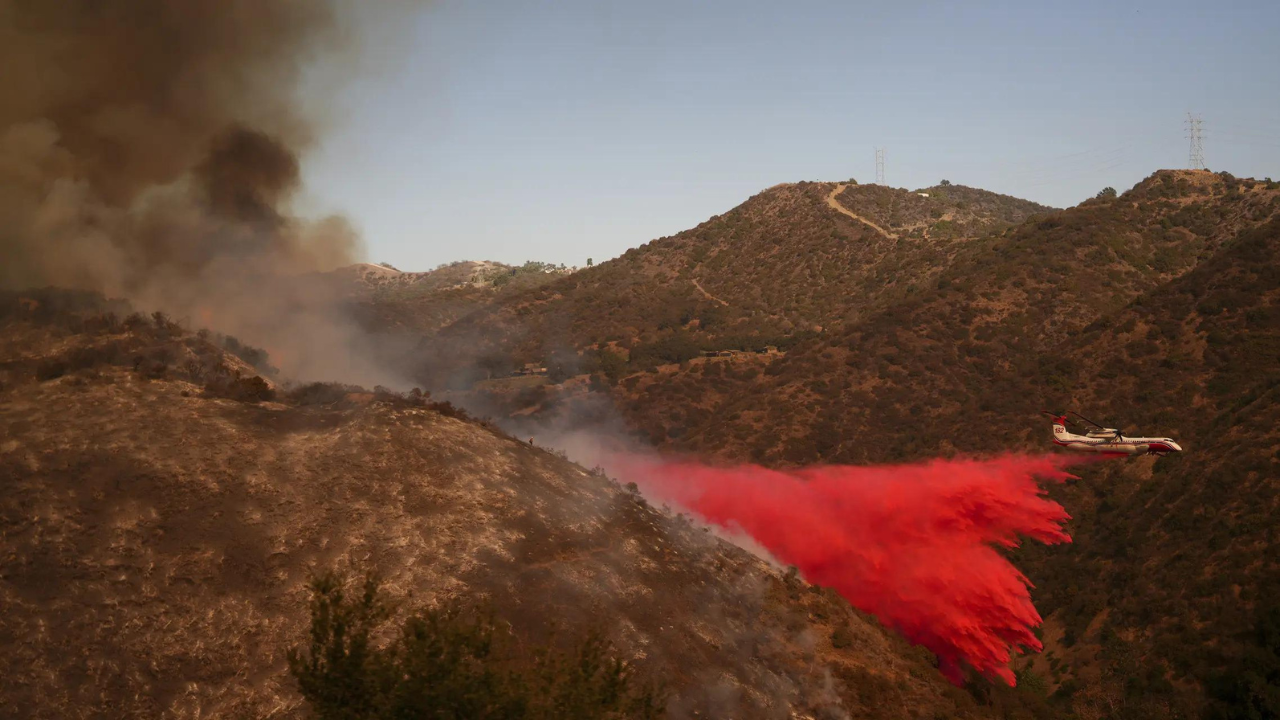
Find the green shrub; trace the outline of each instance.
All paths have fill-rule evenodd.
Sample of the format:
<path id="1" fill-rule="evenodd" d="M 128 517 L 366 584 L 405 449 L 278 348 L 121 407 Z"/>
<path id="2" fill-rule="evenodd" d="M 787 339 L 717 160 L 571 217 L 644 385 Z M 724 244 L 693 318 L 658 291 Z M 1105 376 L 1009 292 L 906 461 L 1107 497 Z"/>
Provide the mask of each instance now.
<path id="1" fill-rule="evenodd" d="M 321 405 L 331 405 L 341 402 L 351 393 L 363 392 L 363 389 L 358 386 L 332 382 L 312 382 L 290 389 L 286 395 L 288 400 L 295 404 L 302 406 Z"/>
<path id="2" fill-rule="evenodd" d="M 1243 655 L 1232 666 L 1210 678 L 1207 684 L 1211 701 L 1206 718 L 1227 720 L 1280 717 L 1280 606 L 1274 606 L 1259 614 Z"/>
<path id="3" fill-rule="evenodd" d="M 323 720 L 366 718 L 510 719 L 595 718 L 656 718 L 662 715 L 658 691 L 637 681 L 631 664 L 613 657 L 611 644 L 598 633 L 591 633 L 567 652 L 551 645 L 517 649 L 511 631 L 488 610 L 476 610 L 457 600 L 410 615 L 393 641 L 381 647 L 374 639 L 393 615 L 393 607 L 381 594 L 378 581 L 369 577 L 353 594 L 333 572 L 312 580 L 310 639 L 305 648 L 289 650 L 289 667 L 314 715 Z"/>
<path id="4" fill-rule="evenodd" d="M 831 636 L 832 646 L 837 649 L 841 649 L 851 647 L 853 640 L 852 633 L 846 625 L 840 624 L 833 632 Z"/>
<path id="5" fill-rule="evenodd" d="M 204 389 L 206 395 L 212 397 L 220 397 L 243 402 L 256 402 L 269 401 L 275 399 L 275 391 L 264 379 L 257 375 L 245 377 L 227 371 L 222 367 L 214 370 L 211 376 L 206 382 Z"/>
<path id="6" fill-rule="evenodd" d="M 277 369 L 270 365 L 268 355 L 265 350 L 247 345 L 232 336 L 223 336 L 223 348 L 256 369 L 269 375 L 277 373 Z"/>
<path id="7" fill-rule="evenodd" d="M 274 400 L 275 392 L 263 378 L 255 375 L 247 378 L 238 378 L 231 386 L 229 398 L 245 402 L 257 402 Z"/>
<path id="8" fill-rule="evenodd" d="M 36 369 L 36 379 L 41 382 L 58 378 L 64 375 L 68 371 L 67 363 L 60 359 L 52 359 L 39 364 Z"/>

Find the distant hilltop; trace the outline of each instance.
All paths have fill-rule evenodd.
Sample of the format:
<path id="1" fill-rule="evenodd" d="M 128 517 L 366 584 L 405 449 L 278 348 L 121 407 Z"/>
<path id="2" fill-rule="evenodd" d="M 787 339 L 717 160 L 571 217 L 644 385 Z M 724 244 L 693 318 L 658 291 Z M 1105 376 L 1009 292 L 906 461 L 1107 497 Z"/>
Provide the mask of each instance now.
<path id="1" fill-rule="evenodd" d="M 330 277 L 355 285 L 350 290 L 377 292 L 411 292 L 416 295 L 457 288 L 472 287 L 495 287 L 505 285 L 511 278 L 535 274 L 556 277 L 570 274 L 577 271 L 578 267 L 531 261 L 519 266 L 489 261 L 458 261 L 441 265 L 432 270 L 421 272 L 406 272 L 385 263 L 358 263 L 329 272 Z"/>

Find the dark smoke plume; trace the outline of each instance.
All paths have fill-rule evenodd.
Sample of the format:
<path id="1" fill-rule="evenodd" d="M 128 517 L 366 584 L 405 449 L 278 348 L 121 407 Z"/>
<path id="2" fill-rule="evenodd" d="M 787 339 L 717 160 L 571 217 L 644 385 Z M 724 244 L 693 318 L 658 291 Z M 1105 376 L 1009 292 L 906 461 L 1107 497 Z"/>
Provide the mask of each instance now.
<path id="1" fill-rule="evenodd" d="M 362 339 L 322 289 L 299 279 L 305 274 L 351 263 L 358 256 L 358 238 L 344 220 L 305 221 L 292 215 L 288 206 L 300 184 L 299 156 L 316 138 L 297 96 L 306 69 L 314 59 L 343 49 L 345 36 L 334 5 L 324 0 L 0 0 L 0 63 L 6 79 L 0 97 L 0 287 L 56 285 L 101 291 L 266 345 L 281 366 L 297 375 L 377 382 L 387 379 L 361 349 Z"/>

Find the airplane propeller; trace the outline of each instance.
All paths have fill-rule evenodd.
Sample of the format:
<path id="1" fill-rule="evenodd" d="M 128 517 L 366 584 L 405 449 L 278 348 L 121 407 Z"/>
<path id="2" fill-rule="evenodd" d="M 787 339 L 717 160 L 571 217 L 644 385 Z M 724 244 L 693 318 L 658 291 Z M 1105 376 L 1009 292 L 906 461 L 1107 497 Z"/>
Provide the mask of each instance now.
<path id="1" fill-rule="evenodd" d="M 1056 420 L 1061 417 L 1067 424 L 1078 426 L 1081 424 L 1069 417 L 1070 412 L 1062 413 L 1057 413 L 1046 410 L 1042 410 L 1042 413 Z"/>
<path id="2" fill-rule="evenodd" d="M 1101 429 L 1108 429 L 1103 426 L 1073 411 L 1069 411 L 1068 415 L 1074 415 L 1074 416 L 1095 427 Z"/>
<path id="3" fill-rule="evenodd" d="M 1099 429 L 1106 430 L 1110 429 L 1103 426 L 1073 411 L 1068 414 L 1074 415 L 1089 424 Z M 1115 429 L 1117 440 L 1122 440 L 1126 434 L 1119 429 Z"/>
<path id="4" fill-rule="evenodd" d="M 1068 411 L 1065 413 L 1056 413 L 1046 410 L 1041 410 L 1042 413 L 1055 419 L 1059 418 L 1063 418 L 1066 423 L 1078 427 L 1086 427 L 1091 426 L 1100 430 L 1115 430 L 1115 440 L 1123 440 L 1126 434 L 1119 429 L 1108 428 L 1074 411 Z M 1080 420 L 1074 420 L 1069 416 L 1074 416 Z"/>

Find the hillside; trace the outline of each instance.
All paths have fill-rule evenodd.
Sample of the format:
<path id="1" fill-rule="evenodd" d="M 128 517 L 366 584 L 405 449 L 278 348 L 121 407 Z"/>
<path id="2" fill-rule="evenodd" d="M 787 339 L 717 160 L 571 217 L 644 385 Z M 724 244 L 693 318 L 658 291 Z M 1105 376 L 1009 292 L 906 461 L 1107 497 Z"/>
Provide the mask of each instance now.
<path id="1" fill-rule="evenodd" d="M 777 185 L 684 233 L 654 240 L 611 261 L 493 304 L 455 322 L 424 346 L 423 381 L 433 386 L 466 385 L 477 378 L 466 371 L 479 366 L 499 375 L 526 362 L 565 364 L 576 373 L 579 353 L 588 348 L 607 348 L 640 369 L 689 358 L 702 349 L 753 349 L 771 344 L 785 347 L 835 324 L 852 321 L 927 286 L 969 240 L 1048 208 L 978 190 L 955 188 L 957 197 L 922 198 L 908 191 L 819 182 Z M 939 218 L 935 232 L 892 238 L 828 203 L 835 193 L 844 199 L 885 198 L 889 204 Z M 901 213 L 889 212 L 884 222 L 896 221 Z"/>
<path id="2" fill-rule="evenodd" d="M 1054 212 L 1053 208 L 1017 198 L 949 182 L 909 193 L 878 185 L 849 185 L 834 198 L 845 208 L 872 221 L 887 232 L 899 237 L 922 239 L 935 239 L 953 237 L 975 237 L 1000 231 L 1021 223 L 1033 216 Z"/>
<path id="3" fill-rule="evenodd" d="M 1036 586 L 1037 605 L 1049 616 L 1046 654 L 1034 664 L 1080 713 L 1126 705 L 1131 717 L 1166 717 L 1198 708 L 1209 695 L 1244 697 L 1249 690 L 1216 689 L 1252 651 L 1255 625 L 1268 616 L 1280 553 L 1272 523 L 1277 506 L 1277 387 L 1280 347 L 1276 264 L 1280 233 L 1280 194 L 1274 186 L 1209 173 L 1159 172 L 1115 200 L 1095 200 L 969 246 L 928 292 L 800 345 L 780 359 L 693 363 L 654 377 L 625 377 L 613 392 L 632 426 L 663 446 L 784 465 L 820 462 L 864 463 L 1045 447 L 1048 431 L 1037 410 L 1075 408 L 1127 430 L 1174 436 L 1189 452 L 1157 461 L 1149 458 L 1083 469 L 1080 483 L 1054 492 L 1074 516 L 1072 546 L 1023 549 L 1018 560 Z"/>
<path id="4" fill-rule="evenodd" d="M 711 421 L 697 426 L 650 414 L 678 405 L 654 395 L 669 389 L 672 398 L 682 395 L 680 376 L 641 397 L 627 396 L 625 407 L 637 425 L 661 425 L 686 429 L 681 447 L 797 464 L 820 457 L 835 461 L 868 462 L 921 456 L 961 433 L 957 421 L 987 423 L 992 432 L 965 439 L 966 451 L 991 452 L 1008 446 L 1010 437 L 1025 439 L 1025 402 L 1063 384 L 1061 369 L 1072 366 L 1055 348 L 1094 322 L 1188 272 L 1244 230 L 1258 227 L 1280 209 L 1280 193 L 1259 183 L 1232 185 L 1210 174 L 1211 184 L 1196 187 L 1178 173 L 1158 173 L 1116 200 L 1096 200 L 965 245 L 952 265 L 939 274 L 932 287 L 864 319 L 834 328 L 769 364 L 751 390 L 726 387 L 736 375 L 728 371 L 718 380 L 730 402 L 712 408 Z M 718 422 L 737 413 L 750 418 L 747 424 Z M 916 430 L 908 435 L 897 431 L 907 422 Z"/>
<path id="5" fill-rule="evenodd" d="M 251 348 L 179 327 L 162 316 L 142 318 L 88 296 L 46 291 L 3 297 L 0 369 L 0 480 L 7 490 L 0 499 L 0 642 L 0 703 L 21 717 L 168 716 L 301 716 L 300 698 L 284 670 L 285 651 L 305 641 L 308 577 L 327 568 L 379 572 L 386 587 L 415 604 L 451 597 L 487 598 L 521 638 L 543 637 L 552 629 L 602 626 L 643 672 L 667 684 L 673 717 L 987 717 L 999 710 L 946 683 L 923 655 L 823 589 L 809 587 L 596 474 L 424 398 L 315 385 L 292 389 L 264 380 L 225 347 L 265 364 Z"/>
<path id="6" fill-rule="evenodd" d="M 869 290 L 845 293 L 847 285 L 804 287 L 847 309 L 846 319 L 815 332 L 795 331 L 774 341 L 786 354 L 689 363 L 658 369 L 655 365 L 685 361 L 716 341 L 686 330 L 672 338 L 619 351 L 633 359 L 609 368 L 619 408 L 640 436 L 727 458 L 793 463 L 822 459 L 855 462 L 903 458 L 948 448 L 957 415 L 994 423 L 1001 431 L 965 441 L 970 450 L 990 452 L 1007 446 L 1007 432 L 1026 437 L 1021 411 L 1027 393 L 1059 381 L 1038 355 L 1102 316 L 1119 310 L 1138 296 L 1186 272 L 1241 230 L 1255 226 L 1274 212 L 1279 194 L 1262 183 L 1227 180 L 1214 174 L 1161 171 L 1116 200 L 1094 200 L 981 238 L 952 242 L 950 258 L 916 256 L 932 279 L 907 296 L 874 282 L 895 283 L 890 275 L 858 270 Z M 577 397 L 577 386 L 526 389 L 518 396 L 485 389 L 474 401 L 499 416 L 535 408 L 554 415 L 566 399 Z M 911 266 L 904 260 L 932 242 L 903 239 L 883 255 L 881 266 Z M 529 308 L 527 323 L 515 337 L 537 337 L 555 310 Z M 757 276 L 754 280 L 782 294 L 793 286 Z M 758 265 L 744 255 L 741 266 L 725 272 L 743 273 Z M 905 435 L 896 429 L 908 421 L 920 431 Z M 600 363 L 583 362 L 579 370 L 601 371 Z M 483 344 L 487 337 L 480 335 L 466 338 L 469 346 Z M 904 205 L 919 196 L 896 191 Z M 741 320 L 743 328 L 753 327 L 758 317 Z M 867 187 L 869 197 L 888 191 Z M 622 272 L 606 263 L 598 271 Z"/>
<path id="7" fill-rule="evenodd" d="M 349 311 L 364 328 L 379 334 L 430 333 L 502 299 L 546 284 L 573 273 L 577 269 L 534 262 L 517 267 L 489 261 L 461 261 L 443 265 L 431 271 L 419 272 L 404 272 L 388 266 L 362 263 L 319 275 L 317 279 L 329 292 L 349 300 Z"/>
<path id="8" fill-rule="evenodd" d="M 1042 607 L 1061 629 L 1058 654 L 1069 659 L 1100 645 L 1100 672 L 1124 677 L 1129 656 L 1138 656 L 1149 683 L 1159 685 L 1166 672 L 1176 687 L 1198 681 L 1212 686 L 1222 673 L 1243 689 L 1219 688 L 1214 693 L 1232 702 L 1264 692 L 1245 673 L 1263 673 L 1263 666 L 1241 667 L 1242 656 L 1258 642 L 1253 631 L 1261 619 L 1280 612 L 1280 540 L 1274 529 L 1280 498 L 1280 217 L 1241 235 L 1185 276 L 1145 295 L 1119 313 L 1091 326 L 1067 347 L 1073 371 L 1065 377 L 1062 400 L 1139 428 L 1154 428 L 1181 438 L 1190 451 L 1164 462 L 1109 466 L 1090 475 L 1088 484 L 1063 493 L 1064 501 L 1083 511 L 1075 529 L 1077 552 L 1060 554 L 1028 548 L 1027 565 L 1039 571 Z M 1113 680 L 1101 693 L 1124 698 L 1124 689 Z M 1081 577 L 1097 578 L 1082 586 Z"/>
<path id="9" fill-rule="evenodd" d="M 381 297 L 391 299 L 398 297 L 421 295 L 458 286 L 483 284 L 486 276 L 494 271 L 500 272 L 510 268 L 502 264 L 483 261 L 468 261 L 443 265 L 430 271 L 420 272 L 405 272 L 384 264 L 357 263 L 324 274 L 336 283 L 347 285 L 349 294 Z"/>
<path id="10" fill-rule="evenodd" d="M 1114 200 L 1101 198 L 955 245 L 949 261 L 908 296 L 879 295 L 878 308 L 860 312 L 861 297 L 853 294 L 849 318 L 796 338 L 781 354 L 699 358 L 648 369 L 631 364 L 593 367 L 593 379 L 527 387 L 517 392 L 482 391 L 465 397 L 517 427 L 599 425 L 619 411 L 633 435 L 661 447 L 734 461 L 750 460 L 780 466 L 841 462 L 860 464 L 1046 448 L 1048 432 L 1038 410 L 1073 408 L 1135 432 L 1174 436 L 1189 449 L 1184 455 L 1083 468 L 1080 482 L 1054 492 L 1073 515 L 1073 545 L 1019 550 L 1019 564 L 1036 585 L 1036 602 L 1047 615 L 1046 653 L 1030 665 L 1049 680 L 1058 705 L 1091 717 L 1122 705 L 1134 717 L 1187 716 L 1209 700 L 1230 704 L 1253 692 L 1240 665 L 1254 654 L 1256 626 L 1267 621 L 1279 554 L 1271 521 L 1277 508 L 1276 367 L 1280 367 L 1275 253 L 1280 231 L 1280 186 L 1194 171 L 1159 171 Z M 895 234 L 928 231 L 845 198 L 876 225 Z"/>

